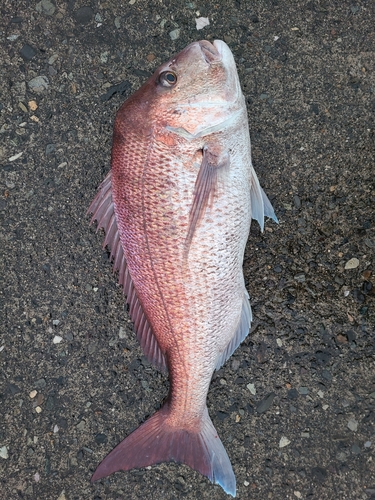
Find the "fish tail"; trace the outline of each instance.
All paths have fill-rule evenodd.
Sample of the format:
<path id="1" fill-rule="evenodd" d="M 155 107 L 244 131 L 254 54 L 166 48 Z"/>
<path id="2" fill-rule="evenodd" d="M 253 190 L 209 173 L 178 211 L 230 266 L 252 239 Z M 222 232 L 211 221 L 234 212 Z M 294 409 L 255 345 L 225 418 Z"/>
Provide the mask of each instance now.
<path id="1" fill-rule="evenodd" d="M 185 464 L 209 478 L 210 481 L 219 485 L 229 494 L 234 497 L 236 493 L 236 481 L 229 458 L 209 416 L 206 408 L 203 415 L 200 428 L 197 432 L 180 428 L 173 427 L 168 424 L 169 407 L 167 402 L 162 408 L 114 448 L 104 459 L 100 464 L 93 475 L 91 481 L 103 478 L 117 471 L 145 467 L 158 463 L 172 461 Z"/>

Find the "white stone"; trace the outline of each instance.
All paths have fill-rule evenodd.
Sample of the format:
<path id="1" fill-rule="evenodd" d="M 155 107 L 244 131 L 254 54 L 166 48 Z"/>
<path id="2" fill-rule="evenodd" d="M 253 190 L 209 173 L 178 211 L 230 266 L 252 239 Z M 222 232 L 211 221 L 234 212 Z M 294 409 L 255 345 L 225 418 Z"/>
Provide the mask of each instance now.
<path id="1" fill-rule="evenodd" d="M 359 265 L 359 260 L 356 258 L 354 257 L 350 259 L 350 260 L 346 262 L 345 266 L 345 270 L 352 269 L 354 269 L 358 267 Z"/>
<path id="2" fill-rule="evenodd" d="M 256 393 L 256 389 L 254 384 L 253 383 L 249 383 L 248 385 L 247 383 L 247 388 L 251 393 L 253 395 L 257 394 Z"/>
<path id="3" fill-rule="evenodd" d="M 279 443 L 279 447 L 282 448 L 289 445 L 291 442 L 287 437 L 283 436 L 282 436 Z"/>
<path id="4" fill-rule="evenodd" d="M 209 25 L 210 23 L 208 18 L 202 17 L 200 17 L 195 19 L 196 23 L 196 29 L 199 30 L 203 29 L 204 27 Z"/>
<path id="5" fill-rule="evenodd" d="M 357 421 L 353 418 L 349 420 L 347 426 L 351 431 L 356 432 L 358 428 L 358 421 Z"/>

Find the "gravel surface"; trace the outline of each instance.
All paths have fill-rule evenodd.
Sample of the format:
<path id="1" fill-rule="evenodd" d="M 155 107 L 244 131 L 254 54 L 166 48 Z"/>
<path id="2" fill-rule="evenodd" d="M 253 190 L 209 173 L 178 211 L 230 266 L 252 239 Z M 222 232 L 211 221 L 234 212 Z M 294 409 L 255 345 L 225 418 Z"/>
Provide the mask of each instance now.
<path id="1" fill-rule="evenodd" d="M 264 234 L 253 224 L 243 267 L 255 317 L 251 334 L 222 369 L 214 374 L 208 398 L 209 412 L 233 463 L 239 499 L 369 500 L 375 498 L 375 181 L 374 125 L 375 119 L 375 4 L 373 0 L 304 2 L 281 0 L 174 2 L 167 0 L 50 1 L 2 0 L 0 8 L 0 205 L 1 219 L 0 362 L 0 498 L 49 500 L 202 499 L 227 499 L 223 490 L 189 468 L 171 463 L 115 475 L 91 485 L 90 476 L 106 453 L 159 407 L 168 390 L 168 378 L 154 370 L 142 357 L 106 252 L 101 249 L 102 234 L 96 234 L 85 213 L 109 167 L 112 127 L 116 109 L 160 64 L 194 40 L 223 38 L 234 52 L 248 105 L 254 164 L 261 182 L 274 205 L 280 224 L 267 222 Z M 210 24 L 198 31 L 196 18 L 208 18 Z"/>

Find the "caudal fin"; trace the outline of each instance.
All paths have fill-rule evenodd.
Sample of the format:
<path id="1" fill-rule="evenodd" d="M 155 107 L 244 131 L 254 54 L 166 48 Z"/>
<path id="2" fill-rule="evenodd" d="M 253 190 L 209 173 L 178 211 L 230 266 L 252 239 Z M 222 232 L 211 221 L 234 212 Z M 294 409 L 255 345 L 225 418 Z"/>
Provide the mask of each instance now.
<path id="1" fill-rule="evenodd" d="M 203 416 L 200 431 L 194 432 L 183 429 L 172 427 L 166 422 L 169 411 L 167 402 L 163 407 L 137 429 L 115 447 L 100 464 L 91 479 L 93 481 L 103 478 L 117 471 L 144 467 L 158 463 L 172 461 L 185 464 L 209 478 L 211 482 L 218 484 L 229 494 L 234 497 L 236 493 L 236 481 L 228 455 L 214 427 L 206 409 Z"/>

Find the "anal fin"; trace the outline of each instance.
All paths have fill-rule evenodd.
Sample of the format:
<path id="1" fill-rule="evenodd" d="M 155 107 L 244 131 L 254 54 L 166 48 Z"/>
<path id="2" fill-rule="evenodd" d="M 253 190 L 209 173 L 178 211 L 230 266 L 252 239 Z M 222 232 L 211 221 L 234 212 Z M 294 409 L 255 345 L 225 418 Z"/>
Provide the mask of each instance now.
<path id="1" fill-rule="evenodd" d="M 103 228 L 105 232 L 105 238 L 103 244 L 103 248 L 107 246 L 110 250 L 110 257 L 113 262 L 113 270 L 119 272 L 119 282 L 123 287 L 127 302 L 129 305 L 129 314 L 134 324 L 134 328 L 138 339 L 144 354 L 148 361 L 153 364 L 162 371 L 167 371 L 166 357 L 161 350 L 139 300 L 134 285 L 127 267 L 124 253 L 119 234 L 112 195 L 111 172 L 109 172 L 100 186 L 97 194 L 88 209 L 88 213 L 93 213 L 91 224 L 95 219 L 97 222 L 97 230 Z"/>
<path id="2" fill-rule="evenodd" d="M 216 365 L 216 371 L 220 368 L 233 353 L 245 338 L 248 334 L 250 329 L 252 318 L 252 313 L 248 294 L 246 290 L 244 290 L 244 293 L 242 306 L 240 319 L 237 327 L 232 337 L 227 346 L 222 353 L 219 358 Z"/>

